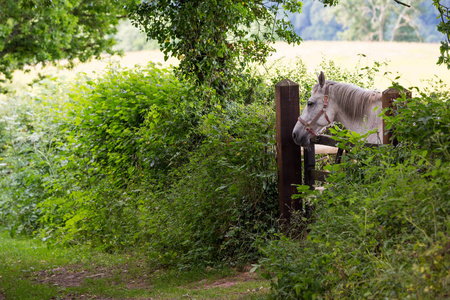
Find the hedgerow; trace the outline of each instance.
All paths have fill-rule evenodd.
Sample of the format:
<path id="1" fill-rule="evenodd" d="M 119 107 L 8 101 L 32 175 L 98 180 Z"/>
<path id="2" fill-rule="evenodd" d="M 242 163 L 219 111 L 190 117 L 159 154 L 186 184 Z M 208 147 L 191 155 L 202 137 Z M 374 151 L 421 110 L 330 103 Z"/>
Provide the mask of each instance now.
<path id="1" fill-rule="evenodd" d="M 237 262 L 255 258 L 254 234 L 276 229 L 276 178 L 274 146 L 274 114 L 270 104 L 247 97 L 249 89 L 231 91 L 228 99 L 220 98 L 212 90 L 196 87 L 176 78 L 171 71 L 150 66 L 131 70 L 111 68 L 95 80 L 81 74 L 74 83 L 62 82 L 56 79 L 47 79 L 36 85 L 33 93 L 25 96 L 13 105 L 19 113 L 4 116 L 2 138 L 7 142 L 2 150 L 2 189 L 0 206 L 1 222 L 10 229 L 11 234 L 23 234 L 38 235 L 47 242 L 67 245 L 84 243 L 108 251 L 138 248 L 162 264 L 181 264 L 187 267 L 200 264 L 212 264 L 220 261 Z M 17 120 L 8 127 L 8 117 Z M 246 100 L 229 98 L 245 96 Z M 9 127 L 13 135 L 6 135 Z M 239 253 L 243 248 L 246 254 Z"/>
<path id="2" fill-rule="evenodd" d="M 302 106 L 308 97 L 316 78 L 299 62 L 291 67 L 273 67 L 268 74 L 252 69 L 236 78 L 225 96 L 206 88 L 196 87 L 175 77 L 170 70 L 160 69 L 153 65 L 132 69 L 111 68 L 94 80 L 81 74 L 73 83 L 50 77 L 35 85 L 31 93 L 1 101 L 0 142 L 0 223 L 12 233 L 38 236 L 49 243 L 68 245 L 87 244 L 105 251 L 126 251 L 133 249 L 144 252 L 154 264 L 184 268 L 200 267 L 222 263 L 235 264 L 259 261 L 273 280 L 273 297 L 285 299 L 340 298 L 438 298 L 448 296 L 448 269 L 449 129 L 448 92 L 435 82 L 429 90 L 415 92 L 417 96 L 389 120 L 400 143 L 396 148 L 385 146 L 374 149 L 363 148 L 360 141 L 338 166 L 330 167 L 329 183 L 322 194 L 302 195 L 306 202 L 316 207 L 313 218 L 308 221 L 307 231 L 294 235 L 283 235 L 277 221 L 277 181 L 274 112 L 274 85 L 286 77 L 299 83 Z M 370 87 L 380 64 L 352 71 L 339 68 L 331 62 L 324 62 L 321 67 L 334 80 Z M 305 229 L 305 223 L 300 214 L 294 228 Z M 346 136 L 336 127 L 336 134 Z"/>

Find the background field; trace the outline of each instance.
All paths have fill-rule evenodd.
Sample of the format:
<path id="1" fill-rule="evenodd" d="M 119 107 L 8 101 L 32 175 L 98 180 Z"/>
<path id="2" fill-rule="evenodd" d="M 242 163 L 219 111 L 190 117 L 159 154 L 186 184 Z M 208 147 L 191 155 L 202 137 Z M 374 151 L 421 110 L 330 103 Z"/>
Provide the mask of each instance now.
<path id="1" fill-rule="evenodd" d="M 431 78 L 435 75 L 444 81 L 448 86 L 450 83 L 450 71 L 443 66 L 435 65 L 439 54 L 439 44 L 413 43 L 369 42 L 361 42 L 337 41 L 333 42 L 319 41 L 307 41 L 298 46 L 294 47 L 281 43 L 277 45 L 277 52 L 271 58 L 276 59 L 290 60 L 299 57 L 303 60 L 310 70 L 314 70 L 323 58 L 333 60 L 337 65 L 347 68 L 352 68 L 359 63 L 363 66 L 367 65 L 371 66 L 374 61 L 383 62 L 387 61 L 389 63 L 388 67 L 381 70 L 392 72 L 384 77 L 378 77 L 375 83 L 376 88 L 382 90 L 388 87 L 397 75 L 401 75 L 401 79 L 399 83 L 407 87 L 412 86 L 424 86 L 422 80 Z M 359 55 L 363 53 L 366 57 Z M 332 78 L 332 74 L 328 75 Z"/>
<path id="2" fill-rule="evenodd" d="M 295 60 L 300 59 L 305 63 L 310 71 L 317 71 L 317 67 L 323 59 L 331 60 L 341 67 L 351 69 L 357 65 L 364 66 L 372 66 L 373 62 L 388 62 L 388 68 L 382 66 L 380 75 L 375 82 L 375 88 L 383 90 L 391 85 L 391 81 L 400 75 L 399 83 L 407 87 L 416 86 L 422 87 L 426 84 L 422 81 L 436 76 L 444 81 L 448 85 L 450 85 L 450 71 L 443 66 L 435 65 L 439 54 L 439 44 L 383 42 L 315 41 L 305 41 L 301 45 L 293 46 L 281 42 L 276 44 L 277 51 L 269 58 L 268 66 L 277 61 L 282 64 L 290 64 Z M 66 76 L 70 79 L 76 72 L 97 73 L 104 69 L 109 63 L 116 63 L 128 68 L 138 64 L 143 65 L 151 61 L 167 66 L 174 65 L 178 62 L 176 58 L 171 58 L 164 62 L 164 56 L 159 50 L 147 50 L 149 51 L 129 52 L 122 57 L 114 56 L 77 65 L 74 70 L 64 70 L 53 67 L 48 67 L 38 70 L 44 74 L 52 74 L 60 76 Z M 30 73 L 16 72 L 14 84 L 23 86 L 31 81 L 36 75 L 36 70 L 32 69 Z M 325 74 L 332 80 L 333 74 Z M 391 73 L 383 75 L 386 71 Z M 359 54 L 364 54 L 364 57 Z"/>

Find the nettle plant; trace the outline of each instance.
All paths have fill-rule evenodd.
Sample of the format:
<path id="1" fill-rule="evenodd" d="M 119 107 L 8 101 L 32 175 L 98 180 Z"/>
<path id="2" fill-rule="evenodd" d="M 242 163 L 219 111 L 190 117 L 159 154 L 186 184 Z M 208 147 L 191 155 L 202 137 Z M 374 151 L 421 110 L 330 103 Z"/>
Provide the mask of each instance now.
<path id="1" fill-rule="evenodd" d="M 32 234 L 39 225 L 39 219 L 42 213 L 38 206 L 40 202 L 49 197 L 50 193 L 48 189 L 58 177 L 58 168 L 59 160 L 63 158 L 64 138 L 63 127 L 66 121 L 63 116 L 65 111 L 64 106 L 66 99 L 63 94 L 67 87 L 51 78 L 42 81 L 40 87 L 36 87 L 33 93 L 26 93 L 22 96 L 10 97 L 7 103 L 8 109 L 4 111 L 0 128 L 2 128 L 1 137 L 3 141 L 2 148 L 0 152 L 2 165 L 0 183 L 2 188 L 0 209 L 3 221 L 12 235 L 22 233 Z"/>

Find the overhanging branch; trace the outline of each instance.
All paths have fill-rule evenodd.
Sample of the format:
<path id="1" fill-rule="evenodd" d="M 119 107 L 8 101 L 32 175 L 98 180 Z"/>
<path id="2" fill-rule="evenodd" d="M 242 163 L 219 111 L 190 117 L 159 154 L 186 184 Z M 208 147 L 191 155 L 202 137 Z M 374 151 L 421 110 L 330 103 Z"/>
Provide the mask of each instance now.
<path id="1" fill-rule="evenodd" d="M 394 0 L 395 2 L 401 5 L 403 5 L 407 7 L 411 7 L 409 4 L 402 2 L 398 0 Z"/>

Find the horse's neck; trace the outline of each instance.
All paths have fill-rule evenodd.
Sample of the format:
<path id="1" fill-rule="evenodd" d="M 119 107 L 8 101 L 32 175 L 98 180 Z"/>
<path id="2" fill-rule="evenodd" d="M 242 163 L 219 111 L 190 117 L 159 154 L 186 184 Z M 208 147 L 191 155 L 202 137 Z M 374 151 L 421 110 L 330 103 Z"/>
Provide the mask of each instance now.
<path id="1" fill-rule="evenodd" d="M 342 123 L 346 129 L 362 134 L 364 134 L 371 130 L 378 128 L 378 133 L 370 135 L 367 139 L 367 143 L 381 143 L 382 139 L 382 118 L 378 117 L 381 112 L 381 101 L 377 101 L 372 105 L 368 111 L 368 115 L 363 118 L 357 120 L 353 120 L 349 118 L 344 114 L 339 114 L 335 116 L 335 121 Z"/>

